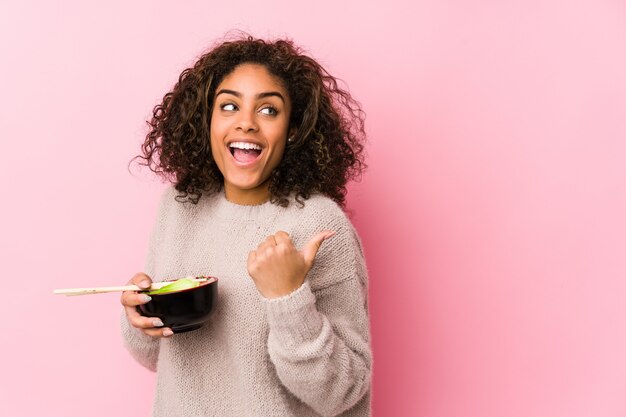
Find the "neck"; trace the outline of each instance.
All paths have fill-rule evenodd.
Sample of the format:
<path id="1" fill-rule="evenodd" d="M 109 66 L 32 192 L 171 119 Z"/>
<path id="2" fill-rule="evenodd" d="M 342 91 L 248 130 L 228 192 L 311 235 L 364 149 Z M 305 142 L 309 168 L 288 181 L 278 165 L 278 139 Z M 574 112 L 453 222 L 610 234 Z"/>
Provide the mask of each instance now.
<path id="1" fill-rule="evenodd" d="M 270 197 L 269 189 L 268 185 L 249 190 L 243 190 L 232 187 L 226 183 L 224 186 L 225 197 L 229 202 L 240 205 L 260 205 L 268 201 Z"/>

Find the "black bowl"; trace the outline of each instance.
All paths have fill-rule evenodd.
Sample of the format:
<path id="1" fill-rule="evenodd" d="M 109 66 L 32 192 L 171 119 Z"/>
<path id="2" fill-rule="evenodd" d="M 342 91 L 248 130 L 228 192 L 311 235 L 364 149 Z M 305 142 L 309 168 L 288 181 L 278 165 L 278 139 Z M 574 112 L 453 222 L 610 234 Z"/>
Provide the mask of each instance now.
<path id="1" fill-rule="evenodd" d="M 160 318 L 166 327 L 170 327 L 174 333 L 180 333 L 200 329 L 209 318 L 217 303 L 218 287 L 218 281 L 216 277 L 211 280 L 201 284 L 197 287 L 168 293 L 149 295 L 153 299 L 147 303 L 138 306 L 138 311 L 143 315 L 149 317 L 156 317 Z"/>

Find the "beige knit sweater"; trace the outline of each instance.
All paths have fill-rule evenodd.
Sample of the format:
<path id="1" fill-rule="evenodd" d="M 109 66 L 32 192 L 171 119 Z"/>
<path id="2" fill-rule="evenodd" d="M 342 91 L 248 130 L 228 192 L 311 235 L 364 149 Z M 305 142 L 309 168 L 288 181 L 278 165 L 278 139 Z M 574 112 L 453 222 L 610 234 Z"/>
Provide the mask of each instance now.
<path id="1" fill-rule="evenodd" d="M 228 202 L 221 193 L 202 197 L 197 205 L 175 202 L 176 191 L 170 187 L 164 195 L 150 242 L 145 272 L 156 281 L 193 275 L 212 275 L 219 278 L 219 292 L 217 308 L 208 323 L 198 330 L 161 339 L 153 339 L 130 326 L 123 314 L 122 330 L 128 350 L 142 365 L 158 373 L 153 415 L 173 417 L 194 416 L 244 417 L 289 416 L 370 416 L 371 357 L 367 303 L 367 273 L 358 236 L 342 210 L 331 200 L 322 196 L 312 196 L 301 209 L 294 201 L 286 208 L 267 203 L 257 206 L 241 206 Z M 268 300 L 259 294 L 246 269 L 247 254 L 269 235 L 281 230 L 287 231 L 299 249 L 316 233 L 326 229 L 337 231 L 336 235 L 323 243 L 305 283 L 293 293 L 278 299 Z"/>

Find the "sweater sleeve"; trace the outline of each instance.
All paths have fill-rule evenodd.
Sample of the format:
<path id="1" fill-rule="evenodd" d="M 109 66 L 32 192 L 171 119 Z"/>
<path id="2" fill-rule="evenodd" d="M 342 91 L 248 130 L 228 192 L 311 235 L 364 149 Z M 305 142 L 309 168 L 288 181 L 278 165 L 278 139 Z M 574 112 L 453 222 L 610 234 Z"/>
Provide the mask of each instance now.
<path id="1" fill-rule="evenodd" d="M 145 334 L 130 324 L 123 308 L 122 308 L 120 324 L 123 338 L 125 346 L 135 360 L 148 369 L 152 371 L 156 371 L 160 345 L 160 339 L 149 336 Z M 153 277 L 154 251 L 153 247 L 154 243 L 154 232 L 150 242 L 144 270 L 148 276 Z"/>
<path id="2" fill-rule="evenodd" d="M 152 371 L 156 371 L 160 347 L 160 339 L 149 336 L 132 326 L 128 321 L 124 309 L 122 309 L 120 323 L 121 327 L 121 331 L 125 346 L 133 358 L 146 368 Z M 155 265 L 157 249 L 160 239 L 160 226 L 165 216 L 165 206 L 168 200 L 173 198 L 172 190 L 168 189 L 161 198 L 156 221 L 150 236 L 148 248 L 144 266 L 144 272 L 154 280 L 156 271 Z"/>
<path id="3" fill-rule="evenodd" d="M 122 312 L 121 323 L 122 334 L 126 347 L 133 358 L 143 366 L 154 372 L 156 371 L 157 361 L 159 353 L 160 340 L 144 334 L 139 330 L 131 326 L 128 321 L 124 312 Z"/>
<path id="4" fill-rule="evenodd" d="M 344 247 L 340 252 L 343 259 L 323 263 L 324 269 L 315 271 L 317 276 L 335 275 L 331 285 L 313 290 L 308 278 L 300 288 L 285 297 L 263 301 L 266 303 L 269 327 L 268 346 L 269 355 L 284 386 L 293 394 L 322 416 L 335 416 L 353 407 L 370 390 L 371 370 L 371 352 L 369 338 L 369 322 L 367 308 L 367 273 L 357 237 L 348 231 L 338 243 Z M 344 248 L 347 243 L 349 251 Z"/>

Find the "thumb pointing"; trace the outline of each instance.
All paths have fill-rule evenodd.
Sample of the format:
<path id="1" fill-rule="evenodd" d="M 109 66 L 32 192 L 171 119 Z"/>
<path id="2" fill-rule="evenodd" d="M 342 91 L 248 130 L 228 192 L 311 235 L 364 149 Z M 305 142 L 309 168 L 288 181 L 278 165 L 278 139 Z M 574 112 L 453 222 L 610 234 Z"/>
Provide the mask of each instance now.
<path id="1" fill-rule="evenodd" d="M 326 230 L 315 235 L 310 241 L 306 243 L 301 252 L 308 267 L 311 267 L 318 251 L 324 241 L 334 236 L 336 232 Z"/>

